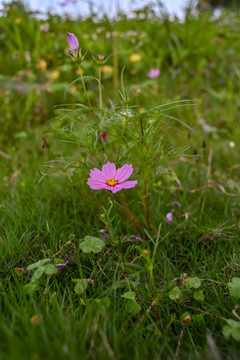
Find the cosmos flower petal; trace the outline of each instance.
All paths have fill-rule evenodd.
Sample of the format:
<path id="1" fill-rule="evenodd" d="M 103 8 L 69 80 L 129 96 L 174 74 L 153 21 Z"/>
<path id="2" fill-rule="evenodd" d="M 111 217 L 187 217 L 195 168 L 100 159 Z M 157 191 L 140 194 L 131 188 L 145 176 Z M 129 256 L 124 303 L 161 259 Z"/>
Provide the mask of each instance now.
<path id="1" fill-rule="evenodd" d="M 136 180 L 132 181 L 126 181 L 122 183 L 118 184 L 120 185 L 122 189 L 128 189 L 134 187 L 136 184 L 137 186 L 138 181 Z"/>
<path id="2" fill-rule="evenodd" d="M 104 184 L 106 184 L 106 180 L 104 180 L 104 179 L 93 176 L 94 177 L 90 177 L 89 180 L 91 180 L 93 182 Z"/>
<path id="3" fill-rule="evenodd" d="M 115 193 L 121 190 L 122 190 L 122 186 L 121 185 L 117 185 L 111 188 L 112 193 Z"/>
<path id="4" fill-rule="evenodd" d="M 106 188 L 104 185 L 100 184 L 87 184 L 89 185 L 91 189 L 96 190 L 100 190 Z"/>
<path id="5" fill-rule="evenodd" d="M 107 179 L 102 172 L 103 171 L 98 170 L 100 169 L 95 168 L 89 172 L 91 173 L 89 174 L 91 178 L 95 178 L 103 181 L 106 182 Z"/>
<path id="6" fill-rule="evenodd" d="M 105 163 L 102 167 L 102 172 L 107 179 L 114 178 L 115 178 L 116 168 L 115 164 L 108 161 L 106 165 Z"/>
<path id="7" fill-rule="evenodd" d="M 102 188 L 105 184 L 106 186 L 106 184 L 100 181 L 98 181 L 94 179 L 89 178 L 87 182 L 87 183 L 89 186 L 92 185 L 102 186 Z"/>
<path id="8" fill-rule="evenodd" d="M 115 177 L 117 181 L 121 183 L 122 182 L 131 176 L 131 175 L 133 171 L 132 164 L 128 165 L 129 164 L 126 164 L 120 168 L 116 171 Z"/>

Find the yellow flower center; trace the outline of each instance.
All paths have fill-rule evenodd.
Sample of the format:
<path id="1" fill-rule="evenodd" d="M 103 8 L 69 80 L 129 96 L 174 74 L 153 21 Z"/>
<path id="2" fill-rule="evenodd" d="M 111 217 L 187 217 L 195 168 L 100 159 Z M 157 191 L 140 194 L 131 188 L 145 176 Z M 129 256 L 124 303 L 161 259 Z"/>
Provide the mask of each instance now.
<path id="1" fill-rule="evenodd" d="M 107 184 L 110 186 L 114 186 L 118 183 L 117 182 L 115 179 L 109 178 L 111 179 L 107 180 Z"/>

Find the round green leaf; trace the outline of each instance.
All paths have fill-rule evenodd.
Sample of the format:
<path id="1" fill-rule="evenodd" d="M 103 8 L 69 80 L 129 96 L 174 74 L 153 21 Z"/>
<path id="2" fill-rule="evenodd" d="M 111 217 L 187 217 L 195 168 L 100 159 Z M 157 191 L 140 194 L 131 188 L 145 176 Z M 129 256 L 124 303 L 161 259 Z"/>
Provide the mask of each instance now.
<path id="1" fill-rule="evenodd" d="M 236 298 L 240 298 L 240 278 L 233 277 L 231 282 L 229 283 L 228 284 L 228 285 L 231 290 L 231 292 L 232 296 Z"/>
<path id="2" fill-rule="evenodd" d="M 23 291 L 26 294 L 30 295 L 34 293 L 38 288 L 38 283 L 37 281 L 33 281 L 28 284 L 24 286 Z"/>
<path id="3" fill-rule="evenodd" d="M 130 300 L 135 300 L 135 294 L 136 296 L 135 292 L 129 291 L 125 293 L 120 297 Z"/>
<path id="4" fill-rule="evenodd" d="M 83 294 L 87 288 L 88 284 L 87 280 L 85 279 L 78 279 L 78 280 L 75 286 L 74 287 L 74 291 L 79 295 Z M 75 278 L 74 280 L 76 280 Z"/>
<path id="5" fill-rule="evenodd" d="M 38 261 L 38 262 L 32 264 L 27 267 L 27 270 L 33 270 L 45 264 L 51 260 L 48 258 L 47 259 L 43 259 Z"/>
<path id="6" fill-rule="evenodd" d="M 132 300 L 128 300 L 125 305 L 125 308 L 126 312 L 132 315 L 135 315 L 139 313 L 141 309 L 141 307 L 137 302 Z"/>
<path id="7" fill-rule="evenodd" d="M 181 293 L 181 289 L 180 291 L 179 287 L 174 287 L 168 294 L 170 299 L 172 300 L 176 300 L 180 299 L 180 298 L 182 294 Z"/>
<path id="8" fill-rule="evenodd" d="M 198 290 L 200 291 L 195 291 L 194 294 L 194 299 L 198 301 L 204 301 L 204 295 L 202 290 Z"/>
<path id="9" fill-rule="evenodd" d="M 223 335 L 228 339 L 231 335 L 236 341 L 240 341 L 240 322 L 232 319 L 228 319 L 227 322 L 227 326 L 226 324 L 223 328 Z"/>
<path id="10" fill-rule="evenodd" d="M 57 268 L 56 266 L 52 264 L 47 264 L 49 265 L 45 265 L 44 268 L 44 273 L 48 275 L 52 275 L 57 273 Z"/>
<path id="11" fill-rule="evenodd" d="M 187 287 L 190 288 L 199 288 L 201 285 L 201 280 L 197 277 L 194 277 L 187 279 Z"/>
<path id="12" fill-rule="evenodd" d="M 90 236 L 85 236 L 84 240 L 79 246 L 79 247 L 84 253 L 88 253 L 92 252 L 94 253 L 98 253 L 102 251 L 102 249 L 105 245 L 104 241 L 99 238 Z"/>
<path id="13" fill-rule="evenodd" d="M 34 281 L 40 278 L 44 272 L 44 266 L 41 266 L 39 267 L 34 271 L 31 281 Z"/>

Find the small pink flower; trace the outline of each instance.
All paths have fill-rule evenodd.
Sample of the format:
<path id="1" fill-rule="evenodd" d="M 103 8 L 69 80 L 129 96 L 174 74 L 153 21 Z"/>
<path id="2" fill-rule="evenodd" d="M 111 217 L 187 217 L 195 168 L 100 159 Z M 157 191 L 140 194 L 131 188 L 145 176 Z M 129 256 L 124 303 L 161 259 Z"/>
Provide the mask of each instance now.
<path id="1" fill-rule="evenodd" d="M 104 56 L 102 55 L 98 55 L 98 59 L 99 61 L 103 61 L 104 60 Z"/>
<path id="2" fill-rule="evenodd" d="M 105 139 L 108 133 L 109 132 L 105 129 L 104 128 L 102 135 L 101 134 L 100 136 L 98 132 L 97 135 L 99 139 L 100 141 L 101 139 L 100 140 L 101 136 L 103 140 Z"/>
<path id="3" fill-rule="evenodd" d="M 141 93 L 141 89 L 139 88 L 140 89 L 136 89 L 136 93 L 139 94 Z"/>
<path id="4" fill-rule="evenodd" d="M 148 77 L 151 78 L 155 78 L 159 76 L 160 75 L 160 71 L 159 69 L 155 69 L 154 68 L 150 69 L 150 70 L 147 74 Z"/>
<path id="5" fill-rule="evenodd" d="M 138 182 L 137 180 L 131 181 L 124 181 L 130 177 L 133 171 L 132 164 L 128 165 L 128 164 L 123 165 L 122 167 L 116 170 L 116 164 L 108 162 L 102 166 L 102 171 L 96 168 L 90 171 L 90 177 L 87 182 L 91 189 L 98 190 L 104 189 L 112 191 L 113 194 L 123 189 L 128 189 L 134 187 Z"/>
<path id="6" fill-rule="evenodd" d="M 172 213 L 168 213 L 166 216 L 167 221 L 169 226 L 171 226 L 172 225 L 173 217 Z"/>
<path id="7" fill-rule="evenodd" d="M 79 43 L 77 37 L 72 33 L 67 32 L 67 37 L 68 43 L 72 50 L 77 50 L 79 46 Z"/>

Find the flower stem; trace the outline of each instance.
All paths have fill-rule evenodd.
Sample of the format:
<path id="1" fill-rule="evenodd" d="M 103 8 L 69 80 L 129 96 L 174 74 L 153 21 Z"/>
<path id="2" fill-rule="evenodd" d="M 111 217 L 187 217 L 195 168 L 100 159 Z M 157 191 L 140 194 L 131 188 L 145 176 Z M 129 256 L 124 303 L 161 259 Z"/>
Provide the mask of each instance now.
<path id="1" fill-rule="evenodd" d="M 112 33 L 113 43 L 112 41 L 113 57 L 113 72 L 114 70 L 113 79 L 113 83 L 115 90 L 118 86 L 118 56 L 117 39 L 117 33 L 115 31 Z"/>
<path id="2" fill-rule="evenodd" d="M 102 88 L 101 84 L 102 86 L 101 81 L 101 66 L 99 66 L 99 108 L 102 109 Z"/>
<path id="3" fill-rule="evenodd" d="M 89 97 L 87 93 L 87 92 L 84 79 L 82 73 L 83 72 L 81 66 L 79 65 L 80 74 L 82 83 L 83 89 L 86 95 L 89 107 L 92 107 Z"/>
<path id="4" fill-rule="evenodd" d="M 147 196 L 147 182 L 145 177 L 144 182 L 144 204 L 146 216 L 146 220 L 149 227 L 153 229 L 156 233 L 157 231 L 157 229 L 151 224 L 150 220 L 150 216 L 148 203 Z M 141 117 L 140 119 L 141 135 L 141 141 L 143 145 L 144 146 L 145 146 L 144 131 L 143 125 L 143 121 Z"/>
<path id="5" fill-rule="evenodd" d="M 120 195 L 126 212 L 130 220 L 136 229 L 143 238 L 144 234 L 140 226 L 137 222 L 133 216 L 131 212 L 131 210 L 130 210 L 124 195 L 122 194 Z"/>
<path id="6" fill-rule="evenodd" d="M 155 306 L 156 316 L 158 323 L 159 329 L 163 337 L 165 337 L 165 333 L 162 325 L 159 313 L 159 310 L 158 301 L 156 288 L 153 273 L 153 265 L 151 262 L 149 265 L 149 272 L 152 284 L 153 292 L 153 302 Z"/>
<path id="7" fill-rule="evenodd" d="M 119 146 L 117 151 L 116 162 L 116 163 L 118 162 L 121 146 L 121 141 L 123 137 L 125 131 L 126 125 L 126 119 L 124 119 L 124 124 L 123 126 L 121 135 L 119 141 Z M 126 104 L 126 116 L 128 119 L 128 104 Z"/>

